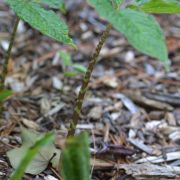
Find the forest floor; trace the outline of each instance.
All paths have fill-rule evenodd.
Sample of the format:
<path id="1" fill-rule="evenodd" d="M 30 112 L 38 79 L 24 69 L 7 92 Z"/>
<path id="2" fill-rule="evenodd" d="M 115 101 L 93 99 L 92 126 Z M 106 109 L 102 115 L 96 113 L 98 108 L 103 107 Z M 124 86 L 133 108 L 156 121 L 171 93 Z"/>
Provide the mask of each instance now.
<path id="1" fill-rule="evenodd" d="M 88 131 L 91 139 L 92 165 L 92 179 L 97 180 L 108 179 L 120 180 L 127 179 L 159 179 L 180 179 L 180 15 L 155 15 L 165 33 L 171 65 L 169 73 L 165 71 L 161 62 L 140 53 L 130 46 L 126 39 L 119 33 L 113 29 L 102 50 L 97 64 L 94 70 L 89 86 L 89 90 L 83 104 L 82 114 L 77 129 L 77 133 L 84 130 Z M 82 74 L 72 77 L 64 77 L 65 68 L 59 55 L 60 50 L 67 51 L 71 56 L 73 63 L 78 63 L 87 67 L 89 61 L 101 34 L 105 27 L 106 22 L 99 18 L 96 12 L 82 0 L 72 1 L 67 1 L 67 13 L 64 17 L 70 29 L 70 34 L 79 49 L 76 51 L 49 38 L 44 36 L 25 23 L 21 22 L 19 26 L 8 69 L 9 71 L 5 86 L 14 91 L 14 95 L 4 102 L 4 111 L 0 129 L 0 179 L 4 180 L 8 179 L 13 170 L 5 153 L 13 148 L 21 146 L 20 130 L 21 126 L 40 132 L 55 131 L 57 135 L 56 140 L 56 145 L 60 147 L 60 142 L 64 141 L 67 131 L 79 88 L 80 88 L 83 76 Z M 14 21 L 14 13 L 0 0 L 0 70 L 2 70 L 3 59 L 8 44 Z M 45 179 L 59 179 L 55 170 L 48 168 L 40 174 L 35 176 L 28 174 L 24 175 L 24 179 L 32 179 L 36 180 Z"/>

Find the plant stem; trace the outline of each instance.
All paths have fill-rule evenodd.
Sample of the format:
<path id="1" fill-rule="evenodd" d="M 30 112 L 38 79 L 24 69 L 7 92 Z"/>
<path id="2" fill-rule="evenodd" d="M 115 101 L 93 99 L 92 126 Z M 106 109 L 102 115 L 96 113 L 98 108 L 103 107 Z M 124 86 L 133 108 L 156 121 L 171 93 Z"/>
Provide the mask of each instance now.
<path id="1" fill-rule="evenodd" d="M 82 85 L 79 93 L 78 96 L 76 104 L 72 118 L 70 122 L 70 128 L 68 132 L 68 137 L 73 136 L 75 133 L 76 126 L 78 122 L 80 115 L 83 101 L 88 88 L 88 86 L 92 72 L 97 61 L 100 51 L 101 50 L 104 43 L 107 38 L 112 27 L 112 25 L 110 24 L 108 24 L 104 32 L 103 32 L 99 42 L 96 48 L 94 53 L 91 58 L 87 71 L 83 79 Z"/>
<path id="2" fill-rule="evenodd" d="M 17 29 L 19 22 L 20 18 L 19 20 L 19 17 L 16 17 L 15 23 L 13 29 L 12 36 L 11 34 L 10 42 L 8 48 L 8 49 L 5 56 L 5 60 L 3 64 L 3 68 L 2 73 L 0 79 L 0 91 L 4 89 L 5 83 L 5 79 L 7 75 L 8 71 L 8 65 L 11 54 L 12 47 L 14 42 Z"/>

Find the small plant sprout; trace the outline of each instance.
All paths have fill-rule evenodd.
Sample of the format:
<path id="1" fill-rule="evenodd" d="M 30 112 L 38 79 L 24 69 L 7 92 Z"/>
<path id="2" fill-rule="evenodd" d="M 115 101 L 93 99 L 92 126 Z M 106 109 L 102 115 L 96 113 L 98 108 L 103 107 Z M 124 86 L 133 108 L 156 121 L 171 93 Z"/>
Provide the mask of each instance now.
<path id="1" fill-rule="evenodd" d="M 78 75 L 79 73 L 81 74 L 86 72 L 87 71 L 86 67 L 78 63 L 73 63 L 71 57 L 71 56 L 68 52 L 64 51 L 59 51 L 59 55 L 62 62 L 62 64 L 64 72 L 64 76 L 68 77 L 72 77 Z"/>

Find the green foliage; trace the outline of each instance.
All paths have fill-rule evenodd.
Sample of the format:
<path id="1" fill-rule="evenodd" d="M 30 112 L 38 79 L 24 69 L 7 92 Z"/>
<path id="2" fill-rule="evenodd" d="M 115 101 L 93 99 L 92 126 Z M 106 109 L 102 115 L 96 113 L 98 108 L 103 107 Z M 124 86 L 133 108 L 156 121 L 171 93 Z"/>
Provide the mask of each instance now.
<path id="1" fill-rule="evenodd" d="M 124 0 L 88 0 L 96 9 L 101 16 L 112 24 L 119 32 L 123 33 L 131 44 L 140 51 L 146 54 L 159 59 L 166 65 L 168 64 L 168 59 L 164 36 L 159 25 L 154 17 L 143 12 L 158 13 L 180 13 L 180 3 L 174 0 L 136 0 L 136 4 L 131 4 L 129 7 L 119 11 L 119 6 Z M 45 134 L 41 134 L 24 129 L 22 129 L 22 146 L 9 151 L 7 154 L 11 164 L 15 171 L 11 177 L 11 180 L 20 180 L 24 172 L 32 174 L 38 174 L 46 168 L 51 161 L 53 167 L 57 168 L 59 163 L 60 151 L 54 146 L 53 141 L 54 136 L 50 133 Z M 37 29 L 44 34 L 66 44 L 74 46 L 72 40 L 68 35 L 68 28 L 64 22 L 52 11 L 46 10 L 42 7 L 46 4 L 50 8 L 64 10 L 64 0 L 6 0 L 6 1 L 20 18 L 28 23 L 33 27 Z M 62 157 L 62 167 L 61 171 L 64 180 L 88 180 L 90 171 L 90 157 L 88 136 L 87 133 L 81 133 L 80 135 L 67 139 L 67 147 L 63 150 Z M 74 76 L 78 74 L 78 72 L 83 73 L 87 71 L 85 67 L 79 64 L 73 64 L 69 53 L 60 51 L 59 54 L 63 62 L 64 66 L 73 71 L 66 71 L 63 75 L 70 76 Z M 0 92 L 0 102 L 13 93 L 9 91 L 5 90 Z M 87 88 L 83 89 L 85 95 L 85 93 Z M 82 110 L 80 105 L 78 111 Z M 80 101 L 83 102 L 83 97 Z"/>
<path id="2" fill-rule="evenodd" d="M 0 103 L 4 101 L 7 97 L 11 96 L 13 93 L 11 90 L 4 90 L 0 91 Z"/>
<path id="3" fill-rule="evenodd" d="M 65 73 L 64 71 L 64 76 L 69 77 L 73 77 L 77 75 L 78 75 L 78 73 L 74 71 L 66 71 Z"/>
<path id="4" fill-rule="evenodd" d="M 62 172 L 63 180 L 89 180 L 90 170 L 90 158 L 89 145 L 88 134 L 85 132 L 84 132 L 79 135 L 71 138 L 67 140 L 67 147 L 63 150 L 62 155 Z"/>
<path id="5" fill-rule="evenodd" d="M 129 9 L 125 9 L 120 11 L 114 10 L 111 4 L 108 0 L 104 0 L 102 4 L 102 0 L 89 0 L 90 4 L 94 6 L 101 16 L 110 22 L 118 31 L 123 33 L 131 44 L 137 49 L 142 52 L 146 54 L 159 59 L 166 65 L 168 64 L 167 50 L 166 48 L 165 39 L 162 31 L 159 25 L 155 19 L 151 16 L 142 12 L 140 12 L 133 10 Z"/>
<path id="6" fill-rule="evenodd" d="M 74 46 L 75 46 L 72 41 L 72 40 L 68 35 L 68 28 L 64 22 L 64 21 L 59 18 L 53 11 L 49 11 L 44 9 L 37 3 L 31 1 L 23 0 L 6 0 L 6 1 L 11 7 L 19 17 L 28 23 L 33 27 L 36 29 L 37 29 L 42 33 L 61 42 Z"/>
<path id="7" fill-rule="evenodd" d="M 72 64 L 71 57 L 69 53 L 65 51 L 59 51 L 59 55 L 62 61 L 65 66 L 68 66 Z"/>
<path id="8" fill-rule="evenodd" d="M 36 0 L 37 2 L 48 5 L 50 8 L 56 9 L 65 10 L 64 7 L 64 0 Z"/>
<path id="9" fill-rule="evenodd" d="M 134 5 L 130 6 L 130 8 L 138 10 L 141 10 L 145 12 L 152 13 L 170 13 L 168 14 L 180 13 L 180 2 L 178 2 L 175 0 L 143 0 L 145 1 L 140 1 L 138 5 Z"/>
<path id="10" fill-rule="evenodd" d="M 73 63 L 71 59 L 71 55 L 68 52 L 64 51 L 59 51 L 59 55 L 61 60 L 62 60 L 64 66 L 65 66 L 64 68 L 66 72 L 64 72 L 64 76 L 71 77 L 78 75 L 80 73 L 85 73 L 87 69 L 82 65 L 78 63 Z M 67 69 L 71 69 L 73 71 L 66 71 Z"/>
<path id="11" fill-rule="evenodd" d="M 83 65 L 76 63 L 74 63 L 73 66 L 73 68 L 77 71 L 81 73 L 86 73 L 87 70 L 86 67 L 83 66 Z"/>
<path id="12" fill-rule="evenodd" d="M 13 168 L 15 169 L 15 172 L 12 177 L 12 180 L 18 180 L 17 176 L 18 176 L 18 178 L 20 173 L 22 177 L 22 173 L 26 172 L 27 173 L 34 174 L 38 174 L 47 168 L 48 164 L 51 162 L 53 166 L 53 167 L 58 168 L 59 159 L 60 155 L 60 150 L 56 149 L 53 143 L 54 136 L 50 133 L 46 134 L 40 134 L 36 132 L 28 130 L 23 128 L 21 138 L 22 136 L 22 145 L 20 148 L 16 148 L 11 150 L 7 152 L 7 155 Z"/>

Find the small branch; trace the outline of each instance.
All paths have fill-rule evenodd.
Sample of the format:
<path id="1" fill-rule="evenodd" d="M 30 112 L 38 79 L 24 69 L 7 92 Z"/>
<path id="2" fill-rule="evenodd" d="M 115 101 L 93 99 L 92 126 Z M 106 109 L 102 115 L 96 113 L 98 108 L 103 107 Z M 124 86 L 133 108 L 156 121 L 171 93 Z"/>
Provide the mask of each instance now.
<path id="1" fill-rule="evenodd" d="M 3 90 L 5 85 L 5 79 L 7 75 L 8 71 L 8 65 L 11 54 L 12 47 L 14 43 L 16 33 L 20 18 L 19 20 L 18 16 L 15 21 L 15 22 L 12 34 L 10 40 L 9 46 L 5 56 L 5 60 L 3 64 L 3 68 L 2 73 L 0 77 L 0 90 Z"/>
<path id="2" fill-rule="evenodd" d="M 82 104 L 84 100 L 84 97 L 87 91 L 89 82 L 90 80 L 91 75 L 95 65 L 101 49 L 104 43 L 107 38 L 112 27 L 112 25 L 110 24 L 108 24 L 105 30 L 102 35 L 98 44 L 93 55 L 92 56 L 86 73 L 84 77 L 80 91 L 78 95 L 77 101 L 76 104 L 72 118 L 70 122 L 70 128 L 68 132 L 68 137 L 73 136 L 75 132 L 76 126 L 78 122 L 80 116 Z"/>

